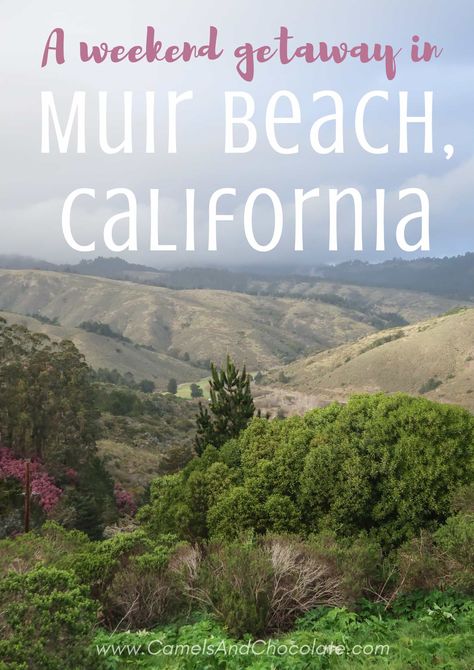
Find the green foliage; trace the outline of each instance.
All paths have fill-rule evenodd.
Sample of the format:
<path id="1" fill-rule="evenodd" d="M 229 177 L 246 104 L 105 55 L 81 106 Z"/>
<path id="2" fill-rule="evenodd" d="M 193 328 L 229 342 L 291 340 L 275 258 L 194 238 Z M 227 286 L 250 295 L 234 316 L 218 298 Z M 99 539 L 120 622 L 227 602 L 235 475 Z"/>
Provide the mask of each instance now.
<path id="1" fill-rule="evenodd" d="M 0 584 L 0 628 L 2 632 L 0 643 L 0 656 L 5 664 L 3 667 L 18 670 L 25 668 L 39 668 L 46 670 L 76 670 L 80 668 L 86 670 L 98 667 L 95 659 L 88 648 L 88 644 L 92 638 L 97 616 L 97 604 L 88 598 L 86 589 L 80 586 L 72 573 L 58 569 L 41 567 L 24 574 L 10 573 Z"/>
<path id="2" fill-rule="evenodd" d="M 106 658 L 109 669 L 118 670 L 126 667 L 139 668 L 163 668 L 185 670 L 212 669 L 240 670 L 247 668 L 254 670 L 314 670 L 388 668 L 392 670 L 430 670 L 434 667 L 447 668 L 451 670 L 471 670 L 474 651 L 474 639 L 471 631 L 474 620 L 473 604 L 465 601 L 453 615 L 455 619 L 452 625 L 438 625 L 436 618 L 428 614 L 429 609 L 435 610 L 435 603 L 430 598 L 416 616 L 394 616 L 389 613 L 377 614 L 357 614 L 344 608 L 316 608 L 300 619 L 296 628 L 286 635 L 273 637 L 270 642 L 260 641 L 254 647 L 255 638 L 238 639 L 229 635 L 229 630 L 207 617 L 202 617 L 193 623 L 169 625 L 152 631 L 129 632 L 111 635 L 102 631 L 97 635 L 92 648 L 99 658 Z M 191 651 L 194 645 L 201 645 L 207 639 L 207 652 Z M 303 649 L 306 644 L 308 649 L 319 649 L 320 653 L 295 653 L 295 649 Z M 336 645 L 342 645 L 342 656 L 334 652 Z M 333 653 L 320 651 L 332 644 Z M 177 652 L 175 656 L 171 654 L 172 645 Z"/>
<path id="3" fill-rule="evenodd" d="M 198 580 L 197 589 L 205 594 L 209 605 L 231 634 L 241 638 L 245 633 L 262 635 L 266 630 L 270 604 L 272 569 L 268 554 L 262 547 L 256 546 L 250 541 L 245 541 L 224 545 L 210 546 L 207 558 L 203 563 Z"/>
<path id="4" fill-rule="evenodd" d="M 309 534 L 329 529 L 341 536 L 354 537 L 364 530 L 379 541 L 387 552 L 417 534 L 422 527 L 434 529 L 449 516 L 452 497 L 458 487 L 473 480 L 474 418 L 463 409 L 401 394 L 390 396 L 377 394 L 369 396 L 355 396 L 344 406 L 334 404 L 288 420 L 271 421 L 255 418 L 239 436 L 219 450 L 207 451 L 168 483 L 166 479 L 156 482 L 146 514 L 147 522 L 157 532 L 173 531 L 185 537 L 204 537 L 208 534 L 231 539 L 249 527 L 258 532 L 287 532 Z M 193 472 L 200 471 L 200 482 L 206 481 L 205 472 L 217 461 L 227 466 L 226 475 L 222 476 L 218 495 L 196 498 Z"/>
<path id="5" fill-rule="evenodd" d="M 75 528 L 87 533 L 93 539 L 102 538 L 103 528 L 117 520 L 117 511 L 114 498 L 114 484 L 102 461 L 99 457 L 95 456 L 89 459 L 80 470 L 80 481 L 78 485 L 66 489 L 63 503 L 72 508 L 73 514 L 61 520 L 67 528 Z"/>
<path id="6" fill-rule="evenodd" d="M 19 325 L 7 326 L 3 320 L 0 324 L 0 433 L 4 444 L 12 448 L 16 455 L 23 457 L 37 457 L 53 467 L 59 463 L 67 463 L 74 468 L 94 449 L 94 442 L 97 435 L 97 415 L 89 370 L 82 356 L 72 342 L 65 340 L 54 344 L 46 335 L 31 332 Z"/>
<path id="7" fill-rule="evenodd" d="M 389 342 L 397 340 L 405 336 L 405 332 L 402 330 L 398 330 L 393 333 L 391 333 L 376 339 L 370 343 L 367 347 L 363 348 L 360 353 L 363 353 L 367 351 L 371 350 Z"/>
<path id="8" fill-rule="evenodd" d="M 289 382 L 290 380 L 288 376 L 283 372 L 285 371 L 280 371 L 278 377 L 278 382 L 281 383 L 285 384 Z"/>
<path id="9" fill-rule="evenodd" d="M 113 484 L 98 456 L 95 441 L 99 434 L 97 402 L 90 371 L 83 357 L 71 341 L 53 342 L 45 335 L 32 333 L 21 326 L 9 326 L 2 320 L 0 324 L 0 431 L 2 446 L 10 447 L 15 457 L 39 459 L 47 472 L 63 490 L 59 504 L 47 513 L 70 527 L 78 527 L 96 538 L 100 537 L 104 525 L 113 521 L 117 516 L 114 499 Z M 8 503 L 1 513 L 4 530 L 11 526 L 12 514 L 18 517 L 23 503 L 11 489 Z M 37 506 L 32 506 L 36 517 Z"/>
<path id="10" fill-rule="evenodd" d="M 147 393 L 152 393 L 154 392 L 156 388 L 155 384 L 152 380 L 144 379 L 138 383 L 138 387 L 142 392 Z"/>
<path id="11" fill-rule="evenodd" d="M 197 421 L 196 450 L 200 455 L 209 444 L 219 448 L 228 440 L 237 436 L 248 424 L 255 412 L 255 407 L 250 389 L 250 377 L 247 373 L 245 366 L 239 371 L 228 355 L 225 369 L 218 370 L 214 364 L 211 365 L 210 394 L 209 410 L 201 405 Z"/>
<path id="12" fill-rule="evenodd" d="M 451 517 L 432 534 L 423 531 L 419 537 L 415 538 L 401 547 L 397 555 L 399 578 L 403 583 L 404 590 L 409 591 L 417 589 L 427 590 L 435 588 L 454 589 L 463 593 L 474 594 L 474 515 L 470 513 L 460 513 Z"/>
<path id="13" fill-rule="evenodd" d="M 119 534 L 107 541 L 91 542 L 84 534 L 49 523 L 43 531 L 0 542 L 0 568 L 7 572 L 0 586 L 0 626 L 4 634 L 0 652 L 10 668 L 73 669 L 139 667 L 201 668 L 206 667 L 296 668 L 369 667 L 380 664 L 402 670 L 410 666 L 428 670 L 435 661 L 460 670 L 470 670 L 469 660 L 474 650 L 471 632 L 474 621 L 474 604 L 452 591 L 414 592 L 397 596 L 388 612 L 380 604 L 361 600 L 356 610 L 344 608 L 359 597 L 361 587 L 378 584 L 380 550 L 365 534 L 350 542 L 326 533 L 304 542 L 289 536 L 255 537 L 249 534 L 233 542 L 212 542 L 202 548 L 176 543 L 176 538 L 169 535 L 152 540 L 142 532 Z M 247 652 L 203 657 L 189 652 L 183 656 L 149 655 L 146 644 L 160 639 L 163 644 L 222 644 L 246 644 L 250 634 L 253 638 L 271 635 L 275 645 L 334 644 L 390 645 L 385 659 L 372 656 L 300 656 L 274 650 L 262 656 Z M 98 611 L 101 624 L 110 630 L 134 630 L 139 632 L 101 632 L 90 645 Z M 144 644 L 143 653 L 136 654 L 126 646 Z M 94 644 L 113 645 L 98 652 Z M 286 636 L 280 631 L 292 629 Z M 18 572 L 7 573 L 13 566 Z"/>
<path id="14" fill-rule="evenodd" d="M 343 594 L 345 603 L 353 605 L 360 602 L 367 594 L 368 586 L 375 588 L 382 585 L 385 580 L 382 551 L 379 543 L 373 538 L 368 537 L 367 533 L 362 530 L 358 536 L 351 538 L 338 538 L 334 532 L 324 531 L 309 538 L 309 543 L 322 561 L 332 566 L 334 571 L 340 576 L 340 589 Z"/>
<path id="15" fill-rule="evenodd" d="M 136 416 L 143 413 L 143 404 L 137 394 L 130 390 L 123 388 L 113 388 L 109 390 L 102 388 L 98 395 L 99 401 L 98 406 L 102 412 L 107 412 L 115 416 Z"/>
<path id="16" fill-rule="evenodd" d="M 318 529 L 326 527 L 348 536 L 363 528 L 376 535 L 386 548 L 397 545 L 416 534 L 421 528 L 434 527 L 448 516 L 452 491 L 461 484 L 473 480 L 474 421 L 469 413 L 459 408 L 441 405 L 399 394 L 390 397 L 379 395 L 353 397 L 327 429 L 322 429 L 306 458 L 301 478 L 301 500 L 305 523 Z"/>
<path id="17" fill-rule="evenodd" d="M 25 315 L 31 317 L 44 324 L 53 325 L 60 325 L 58 317 L 49 318 L 49 317 L 38 312 L 33 312 L 35 313 L 28 313 Z"/>
<path id="18" fill-rule="evenodd" d="M 136 381 L 134 376 L 131 372 L 127 372 L 123 375 L 115 369 L 100 368 L 96 370 L 91 370 L 92 377 L 95 381 L 120 386 L 124 386 L 135 390 L 139 390 L 145 393 L 153 393 L 155 390 L 155 384 L 152 380 L 144 379 L 139 382 Z"/>
<path id="19" fill-rule="evenodd" d="M 20 532 L 23 528 L 22 505 L 24 500 L 22 486 L 16 479 L 10 478 L 0 479 L 0 538 L 8 537 L 10 535 Z"/>

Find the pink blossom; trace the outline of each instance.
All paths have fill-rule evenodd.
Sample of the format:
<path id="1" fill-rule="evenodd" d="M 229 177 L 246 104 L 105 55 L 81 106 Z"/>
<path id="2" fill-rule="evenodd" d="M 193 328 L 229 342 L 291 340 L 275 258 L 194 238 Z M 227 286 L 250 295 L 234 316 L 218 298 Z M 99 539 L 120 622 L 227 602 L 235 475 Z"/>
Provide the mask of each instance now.
<path id="1" fill-rule="evenodd" d="M 72 482 L 76 483 L 78 480 L 78 475 L 77 471 L 73 468 L 68 468 L 65 473 L 66 477 Z"/>
<path id="2" fill-rule="evenodd" d="M 132 494 L 124 489 L 120 483 L 116 482 L 114 486 L 114 495 L 116 504 L 120 514 L 132 516 L 136 513 L 137 507 Z"/>
<path id="3" fill-rule="evenodd" d="M 31 491 L 32 495 L 38 496 L 39 502 L 42 508 L 47 512 L 51 511 L 57 503 L 63 491 L 54 484 L 54 480 L 45 470 L 43 464 L 36 460 L 30 461 L 30 473 Z M 2 447 L 0 450 L 0 479 L 12 478 L 18 480 L 24 487 L 26 474 L 25 460 L 14 456 L 13 452 L 9 448 Z"/>

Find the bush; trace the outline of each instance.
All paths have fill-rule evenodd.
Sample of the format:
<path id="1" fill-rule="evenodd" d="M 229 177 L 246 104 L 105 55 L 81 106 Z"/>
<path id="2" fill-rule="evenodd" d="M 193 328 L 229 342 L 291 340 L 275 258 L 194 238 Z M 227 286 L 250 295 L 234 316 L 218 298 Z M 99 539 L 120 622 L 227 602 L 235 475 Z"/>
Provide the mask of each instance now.
<path id="1" fill-rule="evenodd" d="M 176 559 L 173 568 L 180 577 L 183 593 L 213 615 L 234 635 L 241 636 L 247 633 L 258 635 L 289 629 L 301 614 L 319 605 L 334 606 L 344 604 L 344 595 L 341 588 L 342 578 L 333 565 L 311 546 L 294 537 L 278 536 L 256 539 L 249 535 L 230 543 L 212 542 L 202 549 L 188 546 Z"/>
<path id="2" fill-rule="evenodd" d="M 38 568 L 25 574 L 11 574 L 4 578 L 0 586 L 0 628 L 2 632 L 2 639 L 0 643 L 0 656 L 8 668 L 19 670 L 25 668 L 39 668 L 46 670 L 85 670 L 97 668 L 97 658 L 93 658 L 88 650 L 88 644 L 92 638 L 97 617 L 97 605 L 88 598 L 85 589 L 77 583 L 75 576 L 70 572 L 49 568 Z"/>
<path id="3" fill-rule="evenodd" d="M 474 594 L 474 514 L 459 514 L 447 519 L 446 523 L 435 532 L 434 539 L 440 555 L 441 562 L 443 566 L 444 579 L 450 587 L 462 592 Z"/>
<path id="4" fill-rule="evenodd" d="M 250 542 L 241 542 L 226 545 L 215 544 L 210 546 L 206 556 L 201 565 L 196 581 L 188 590 L 188 595 L 205 607 L 220 620 L 233 635 L 240 636 L 246 633 L 256 635 L 263 634 L 268 619 L 271 576 L 271 564 L 267 553 L 260 547 L 256 547 Z"/>
<path id="5" fill-rule="evenodd" d="M 330 528 L 343 535 L 353 535 L 364 529 L 371 532 L 389 549 L 416 535 L 422 528 L 434 528 L 448 517 L 453 492 L 461 483 L 473 481 L 474 419 L 466 410 L 400 394 L 389 396 L 378 394 L 373 396 L 354 396 L 329 424 L 321 427 L 306 458 L 301 478 L 301 506 L 305 524 L 314 529 Z"/>
<path id="6" fill-rule="evenodd" d="M 387 553 L 425 529 L 434 531 L 450 514 L 455 491 L 473 480 L 474 418 L 464 409 L 402 394 L 389 395 L 354 395 L 345 406 L 335 404 L 309 412 L 305 416 L 273 421 L 255 418 L 241 434 L 219 450 L 206 450 L 201 458 L 194 459 L 181 473 L 154 482 L 150 506 L 146 510 L 147 522 L 155 533 L 176 532 L 186 539 L 207 537 L 236 538 L 242 530 L 251 529 L 259 533 L 282 532 L 310 534 L 330 530 L 342 537 L 357 537 L 362 530 L 375 538 Z"/>
<path id="7" fill-rule="evenodd" d="M 167 389 L 168 393 L 175 395 L 177 393 L 178 387 L 177 381 L 174 377 L 168 380 Z"/>
<path id="8" fill-rule="evenodd" d="M 130 556 L 126 566 L 119 566 L 106 591 L 103 599 L 107 625 L 115 630 L 120 629 L 140 629 L 149 628 L 168 621 L 179 607 L 180 603 L 180 594 L 175 574 L 168 569 L 168 564 L 176 550 L 174 537 L 161 538 L 161 543 L 140 554 Z"/>
<path id="9" fill-rule="evenodd" d="M 337 573 L 340 577 L 339 587 L 345 604 L 354 605 L 363 598 L 377 590 L 385 580 L 383 572 L 383 559 L 380 544 L 363 531 L 357 537 L 348 539 L 344 538 L 338 538 L 334 532 L 326 531 L 308 538 L 310 545 L 320 559 L 332 567 L 332 571 Z"/>
<path id="10" fill-rule="evenodd" d="M 398 575 L 398 581 L 401 585 L 401 591 L 406 592 L 416 590 L 453 589 L 461 593 L 474 594 L 474 515 L 460 513 L 447 519 L 445 524 L 441 525 L 433 534 L 423 531 L 418 538 L 413 539 L 400 548 L 397 559 Z"/>
<path id="11" fill-rule="evenodd" d="M 422 395 L 434 390 L 439 387 L 442 383 L 442 381 L 438 379 L 431 377 L 420 387 L 419 392 Z"/>

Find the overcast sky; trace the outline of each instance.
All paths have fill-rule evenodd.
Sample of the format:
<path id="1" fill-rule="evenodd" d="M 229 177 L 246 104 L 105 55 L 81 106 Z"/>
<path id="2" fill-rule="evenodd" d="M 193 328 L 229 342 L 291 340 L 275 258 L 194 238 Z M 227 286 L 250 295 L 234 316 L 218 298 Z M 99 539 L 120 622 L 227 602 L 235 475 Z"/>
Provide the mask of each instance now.
<path id="1" fill-rule="evenodd" d="M 118 187 L 132 188 L 139 202 L 140 232 L 138 252 L 123 254 L 126 259 L 156 265 L 223 264 L 281 262 L 298 263 L 337 262 L 353 257 L 374 261 L 402 255 L 395 242 L 395 226 L 404 211 L 397 202 L 399 189 L 418 185 L 428 193 L 431 205 L 431 255 L 444 256 L 474 250 L 473 220 L 474 200 L 474 57 L 472 49 L 473 0 L 347 0 L 237 1 L 189 0 L 0 0 L 0 67 L 1 71 L 0 150 L 0 253 L 18 253 L 58 261 L 73 261 L 82 258 L 68 247 L 61 232 L 61 212 L 66 195 L 79 186 L 97 189 L 97 201 L 78 203 L 74 213 L 74 229 L 81 244 L 97 240 L 97 254 L 112 255 L 103 247 L 102 232 L 106 219 L 121 210 L 118 202 L 106 202 L 105 190 Z M 257 65 L 253 83 L 246 83 L 236 74 L 233 50 L 242 43 L 271 44 L 281 25 L 288 26 L 296 44 L 308 42 L 390 44 L 403 50 L 397 60 L 397 75 L 393 81 L 386 80 L 383 64 L 345 63 L 341 65 L 296 62 L 284 67 L 275 62 Z M 143 45 L 148 24 L 156 28 L 156 37 L 166 44 L 206 41 L 210 24 L 217 27 L 224 54 L 217 62 L 108 64 L 80 63 L 78 42 Z M 343 188 L 356 186 L 364 195 L 364 252 L 352 252 L 353 228 L 349 209 L 340 217 L 340 251 L 328 253 L 328 214 L 326 197 L 308 207 L 305 217 L 305 253 L 292 252 L 294 230 L 292 200 L 294 188 Z M 66 114 L 74 90 L 87 91 L 87 154 L 40 153 L 41 123 L 40 95 L 44 90 L 53 90 L 60 112 Z M 260 186 L 274 189 L 282 200 L 286 219 L 281 245 L 268 255 L 250 250 L 243 234 L 242 213 L 247 194 Z M 334 89 L 343 96 L 345 108 L 345 154 L 321 157 L 310 148 L 309 129 L 319 115 L 312 99 L 313 91 Z M 224 94 L 226 90 L 248 91 L 256 101 L 257 147 L 251 154 L 224 155 Z M 301 152 L 291 157 L 273 153 L 264 134 L 265 105 L 272 93 L 281 88 L 295 92 L 301 104 L 302 124 L 286 128 L 281 136 L 290 144 L 299 142 Z M 398 156 L 398 90 L 408 90 L 414 114 L 420 111 L 423 90 L 434 91 L 434 154 L 423 155 L 420 129 L 413 128 L 410 154 Z M 109 91 L 113 105 L 109 118 L 110 140 L 119 139 L 122 120 L 121 94 L 126 89 L 134 92 L 134 154 L 105 155 L 99 148 L 97 129 L 97 92 Z M 375 88 L 389 91 L 390 103 L 380 101 L 368 117 L 368 134 L 374 144 L 388 143 L 393 147 L 387 156 L 370 156 L 359 147 L 353 133 L 355 104 L 364 93 Z M 236 221 L 218 223 L 218 253 L 207 252 L 207 207 L 210 194 L 220 187 L 236 187 L 238 197 L 223 200 L 222 209 L 234 213 Z M 179 117 L 177 155 L 167 155 L 166 93 L 170 90 L 183 91 L 193 89 L 194 97 Z M 147 252 L 149 220 L 148 189 L 160 188 L 160 242 L 178 244 L 178 252 Z M 157 92 L 157 149 L 154 155 L 144 154 L 143 92 Z M 374 252 L 374 196 L 376 187 L 387 189 L 386 253 Z M 184 253 L 185 188 L 196 188 L 197 230 L 195 252 Z M 64 28 L 66 63 L 40 68 L 43 49 L 51 29 Z M 415 65 L 408 59 L 411 37 L 415 34 L 443 48 L 442 57 L 430 63 Z M 269 240 L 269 210 L 259 206 L 255 211 L 255 232 L 262 244 Z M 448 162 L 442 149 L 446 143 L 453 144 L 456 153 Z"/>

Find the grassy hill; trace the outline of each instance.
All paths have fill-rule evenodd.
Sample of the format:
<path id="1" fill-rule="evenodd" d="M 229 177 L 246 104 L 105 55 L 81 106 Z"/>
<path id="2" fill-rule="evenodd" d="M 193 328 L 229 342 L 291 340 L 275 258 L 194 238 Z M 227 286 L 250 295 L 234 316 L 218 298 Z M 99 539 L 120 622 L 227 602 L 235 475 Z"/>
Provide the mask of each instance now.
<path id="1" fill-rule="evenodd" d="M 121 372 L 131 371 L 137 379 L 152 378 L 162 389 L 170 377 L 175 377 L 179 383 L 197 381 L 206 375 L 206 365 L 210 359 L 221 362 L 228 352 L 240 363 L 246 362 L 250 370 L 269 369 L 313 352 L 348 343 L 375 332 L 380 326 L 370 314 L 370 310 L 395 313 L 404 321 L 426 318 L 452 307 L 457 302 L 424 294 L 338 286 L 339 297 L 327 293 L 335 287 L 319 285 L 310 289 L 315 293 L 323 290 L 324 298 L 304 294 L 292 287 L 294 297 L 257 296 L 218 290 L 177 290 L 122 281 L 73 274 L 33 270 L 0 270 L 0 310 L 26 315 L 36 314 L 61 324 L 25 322 L 32 330 L 42 330 L 52 337 L 67 337 L 73 340 L 93 367 L 117 368 Z M 131 342 L 118 341 L 79 329 L 81 322 L 93 320 L 106 324 Z"/>
<path id="2" fill-rule="evenodd" d="M 129 368 L 138 378 L 159 363 L 171 366 L 161 377 L 175 376 L 180 381 L 191 381 L 203 377 L 203 371 L 195 368 L 211 358 L 220 361 L 229 352 L 253 369 L 266 368 L 291 360 L 305 353 L 350 341 L 375 330 L 363 314 L 340 306 L 294 299 L 261 297 L 209 290 L 179 291 L 91 277 L 47 272 L 2 270 L 0 274 L 0 309 L 22 314 L 36 313 L 58 321 L 64 329 L 56 336 L 72 338 L 94 367 L 104 358 L 103 367 Z M 96 320 L 109 325 L 117 332 L 131 340 L 133 344 L 128 346 L 121 342 L 102 342 L 88 333 L 77 333 L 78 326 L 85 320 Z M 43 324 L 46 333 L 53 335 L 51 324 Z M 130 358 L 119 364 L 116 353 Z M 148 353 L 157 353 L 169 358 L 159 360 Z M 143 347 L 152 348 L 155 352 L 148 352 Z M 134 344 L 141 345 L 141 350 L 135 349 Z"/>
<path id="3" fill-rule="evenodd" d="M 9 324 L 18 323 L 25 326 L 31 331 L 44 333 L 54 340 L 67 339 L 72 340 L 77 347 L 85 356 L 89 365 L 95 369 L 101 368 L 116 369 L 122 374 L 132 372 L 136 380 L 151 379 L 159 389 L 165 389 L 169 378 L 186 379 L 193 381 L 199 380 L 203 375 L 203 371 L 185 362 L 171 356 L 136 346 L 132 343 L 123 342 L 88 332 L 72 326 L 61 326 L 44 323 L 35 318 L 10 312 L 0 311 L 0 316 L 6 319 Z"/>
<path id="4" fill-rule="evenodd" d="M 356 342 L 305 358 L 266 375 L 264 380 L 266 384 L 279 386 L 288 390 L 295 389 L 314 396 L 319 403 L 335 399 L 342 400 L 355 392 L 373 392 L 381 390 L 388 392 L 404 391 L 413 394 L 423 394 L 434 400 L 459 404 L 474 411 L 474 309 L 464 309 L 420 323 L 385 331 L 362 338 Z M 282 372 L 287 381 L 282 383 Z"/>

